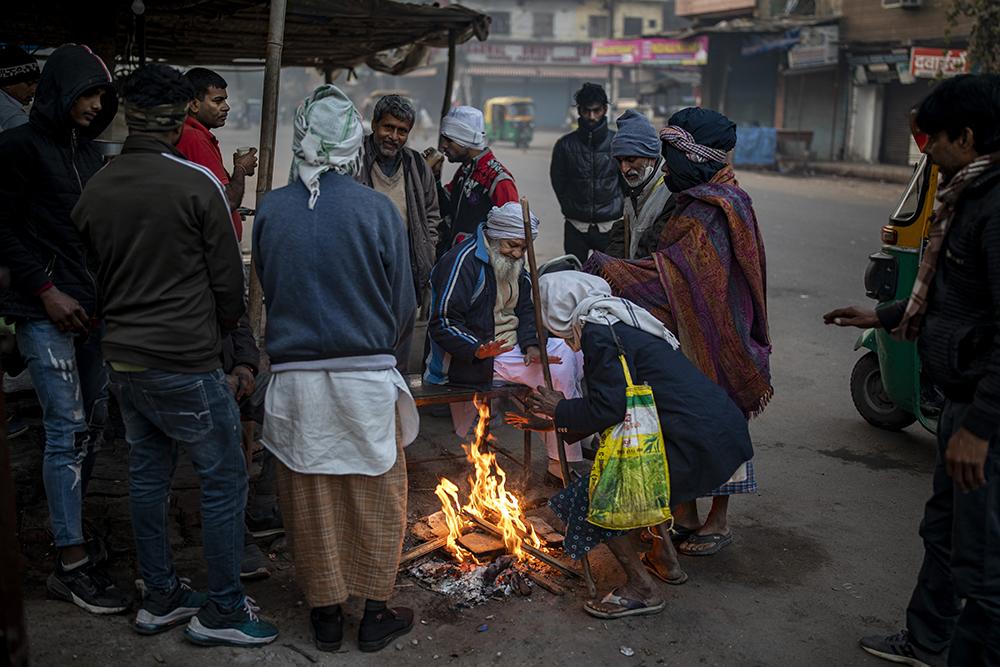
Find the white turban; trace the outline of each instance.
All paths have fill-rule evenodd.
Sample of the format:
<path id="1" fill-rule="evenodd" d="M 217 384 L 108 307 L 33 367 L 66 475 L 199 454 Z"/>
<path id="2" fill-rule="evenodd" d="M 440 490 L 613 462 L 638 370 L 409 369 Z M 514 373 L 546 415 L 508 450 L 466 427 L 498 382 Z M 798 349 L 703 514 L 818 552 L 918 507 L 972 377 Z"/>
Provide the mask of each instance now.
<path id="1" fill-rule="evenodd" d="M 297 109 L 294 121 L 294 133 L 292 146 L 293 156 L 290 174 L 290 182 L 300 179 L 310 191 L 309 209 L 313 209 L 320 193 L 319 184 L 320 175 L 328 171 L 354 176 L 359 169 L 363 136 L 363 129 L 360 115 L 351 100 L 338 88 L 332 85 L 324 85 L 317 88 Z"/>
<path id="2" fill-rule="evenodd" d="M 508 202 L 500 207 L 493 207 L 486 217 L 486 236 L 492 239 L 525 239 L 522 208 L 519 202 Z M 532 213 L 530 217 L 530 225 L 533 239 L 537 238 L 539 223 L 539 219 Z"/>
<path id="3" fill-rule="evenodd" d="M 469 148 L 481 149 L 486 147 L 485 126 L 483 114 L 480 110 L 470 106 L 459 106 L 451 109 L 441 121 L 440 132 L 443 136 L 464 147 Z"/>
<path id="4" fill-rule="evenodd" d="M 580 336 L 585 322 L 610 325 L 619 321 L 663 339 L 675 350 L 679 348 L 678 340 L 664 325 L 649 312 L 628 300 L 613 296 L 609 285 L 603 278 L 578 271 L 559 271 L 539 277 L 542 323 L 555 336 L 566 339 L 573 349 L 580 349 Z"/>

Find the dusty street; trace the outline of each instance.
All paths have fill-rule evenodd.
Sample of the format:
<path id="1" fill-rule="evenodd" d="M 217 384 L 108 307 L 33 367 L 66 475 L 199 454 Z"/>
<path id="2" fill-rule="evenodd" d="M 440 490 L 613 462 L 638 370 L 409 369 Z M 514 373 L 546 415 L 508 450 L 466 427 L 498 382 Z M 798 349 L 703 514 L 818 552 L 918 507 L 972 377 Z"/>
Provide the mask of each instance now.
<path id="1" fill-rule="evenodd" d="M 868 254 L 877 248 L 879 230 L 896 202 L 900 186 L 743 172 L 738 179 L 754 199 L 766 246 L 775 397 L 763 415 L 752 423 L 760 495 L 734 499 L 731 514 L 736 543 L 716 557 L 682 560 L 692 580 L 682 587 L 662 587 L 669 606 L 662 615 L 604 623 L 583 613 L 584 588 L 560 598 L 539 590 L 531 598 L 513 598 L 462 611 L 449 610 L 449 601 L 400 576 L 395 602 L 414 606 L 423 622 L 395 648 L 373 655 L 359 653 L 353 642 L 361 605 L 351 606 L 344 651 L 333 656 L 312 647 L 306 609 L 286 561 L 269 580 L 248 584 L 248 591 L 282 632 L 275 644 L 259 650 L 197 649 L 185 643 L 179 630 L 151 638 L 136 636 L 128 627 L 130 616 L 96 617 L 45 597 L 42 579 L 28 578 L 28 619 L 32 652 L 36 664 L 220 665 L 264 663 L 282 665 L 338 664 L 377 665 L 453 664 L 540 665 L 876 665 L 856 644 L 860 635 L 898 630 L 922 554 L 917 529 L 934 459 L 934 439 L 915 425 L 899 435 L 876 430 L 863 421 L 852 405 L 847 381 L 857 356 L 852 333 L 823 327 L 821 313 L 833 306 L 865 302 L 862 280 Z M 548 163 L 553 135 L 541 134 L 526 152 L 502 144 L 494 148 L 541 219 L 540 257 L 562 255 L 562 220 L 549 186 Z M 438 474 L 462 478 L 463 465 L 458 463 L 410 465 L 411 517 L 423 514 L 435 504 L 432 492 Z M 458 439 L 449 433 L 445 419 L 424 416 L 421 438 L 407 451 L 410 459 L 436 457 L 443 447 L 456 452 Z M 602 548 L 595 557 L 599 591 L 605 592 L 621 578 Z M 286 183 L 290 127 L 280 127 L 276 184 Z M 227 164 L 233 148 L 246 143 L 249 133 L 223 131 L 220 135 Z M 203 582 L 203 563 L 190 559 L 181 573 Z M 520 436 L 501 430 L 500 445 L 520 448 Z M 133 578 L 127 555 L 116 572 L 122 583 Z M 535 480 L 543 478 L 538 453 Z M 620 653 L 622 646 L 635 650 L 630 658 Z M 410 145 L 419 149 L 428 144 L 418 138 Z"/>

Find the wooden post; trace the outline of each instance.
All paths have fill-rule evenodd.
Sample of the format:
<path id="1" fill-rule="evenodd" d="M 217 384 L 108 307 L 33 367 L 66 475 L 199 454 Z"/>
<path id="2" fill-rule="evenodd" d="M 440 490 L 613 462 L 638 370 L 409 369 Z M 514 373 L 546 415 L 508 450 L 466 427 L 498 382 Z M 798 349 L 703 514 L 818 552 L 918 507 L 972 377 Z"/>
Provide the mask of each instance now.
<path id="1" fill-rule="evenodd" d="M 255 206 L 259 206 L 262 197 L 271 189 L 273 175 L 274 153 L 278 108 L 278 99 L 286 8 L 286 0 L 271 0 L 262 103 L 262 112 Z M 261 323 L 263 312 L 263 292 L 256 273 L 255 258 L 251 255 L 249 295 L 249 315 L 252 328 L 258 339 L 262 336 Z"/>
<path id="2" fill-rule="evenodd" d="M 537 333 L 540 350 L 540 363 L 542 364 L 544 380 L 547 388 L 551 390 L 553 386 L 547 351 L 547 334 L 542 321 L 539 278 L 534 248 L 530 217 L 530 207 L 526 197 L 521 197 L 520 202 L 521 206 L 529 270 L 532 288 L 532 300 Z M 560 466 L 564 489 L 569 485 L 569 469 L 565 449 L 565 444 L 559 433 L 555 432 Z M 591 573 L 588 555 L 584 555 L 582 562 L 589 595 L 592 598 L 596 597 L 596 588 Z"/>
<path id="3" fill-rule="evenodd" d="M 452 98 L 455 74 L 456 58 L 456 35 L 454 30 L 450 30 L 448 38 L 448 60 L 446 80 L 445 91 L 442 107 L 441 115 L 442 119 L 447 114 L 451 107 Z"/>
<path id="4" fill-rule="evenodd" d="M 28 665 L 28 641 L 22 595 L 22 562 L 16 530 L 17 526 L 15 499 L 15 488 L 11 470 L 9 450 L 6 440 L 6 413 L 2 388 L 2 364 L 0 364 L 0 654 L 6 658 L 2 663 L 15 666 Z"/>

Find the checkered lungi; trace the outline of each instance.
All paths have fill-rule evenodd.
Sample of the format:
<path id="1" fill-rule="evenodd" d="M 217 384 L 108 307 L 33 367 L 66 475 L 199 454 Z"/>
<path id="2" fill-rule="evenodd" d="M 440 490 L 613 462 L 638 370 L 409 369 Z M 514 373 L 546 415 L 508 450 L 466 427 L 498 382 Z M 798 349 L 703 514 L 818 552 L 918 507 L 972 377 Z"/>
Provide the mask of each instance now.
<path id="1" fill-rule="evenodd" d="M 729 481 L 706 495 L 706 497 L 735 495 L 738 494 L 750 494 L 757 493 L 758 487 L 755 477 L 754 466 L 752 460 L 745 463 L 746 469 L 746 478 L 739 481 Z"/>
<path id="2" fill-rule="evenodd" d="M 405 458 L 397 427 L 397 460 L 385 474 L 377 476 L 353 475 L 313 475 L 297 473 L 278 462 L 279 499 L 293 554 L 297 581 L 311 608 L 343 603 L 351 596 L 382 601 L 388 600 L 394 587 L 406 524 L 407 480 Z"/>

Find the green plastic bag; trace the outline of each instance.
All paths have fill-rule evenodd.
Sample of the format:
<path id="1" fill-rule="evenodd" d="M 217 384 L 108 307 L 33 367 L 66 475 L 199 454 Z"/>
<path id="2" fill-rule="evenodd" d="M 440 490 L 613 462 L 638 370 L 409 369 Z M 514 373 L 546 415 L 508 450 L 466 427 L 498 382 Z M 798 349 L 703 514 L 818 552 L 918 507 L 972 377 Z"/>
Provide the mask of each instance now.
<path id="1" fill-rule="evenodd" d="M 634 385 L 624 356 L 620 353 L 619 358 L 623 368 L 626 382 L 626 414 L 622 422 L 605 430 L 601 435 L 599 447 L 589 481 L 590 504 L 587 521 L 597 526 L 609 529 L 622 530 L 658 525 L 671 519 L 669 469 L 661 428 L 652 390 L 648 385 Z"/>

